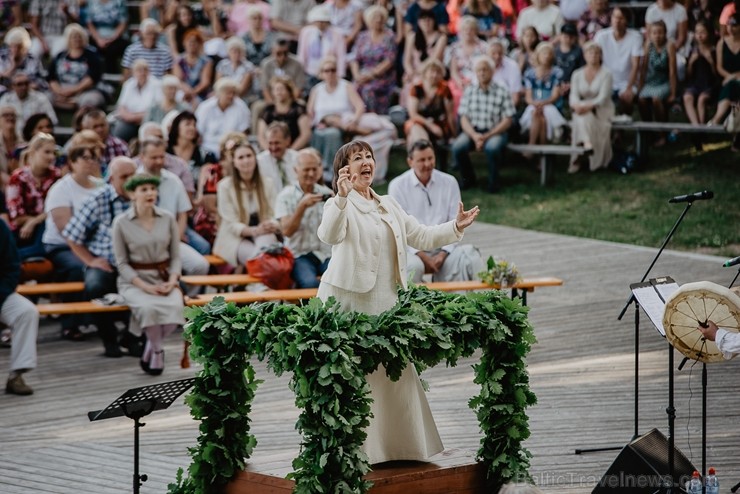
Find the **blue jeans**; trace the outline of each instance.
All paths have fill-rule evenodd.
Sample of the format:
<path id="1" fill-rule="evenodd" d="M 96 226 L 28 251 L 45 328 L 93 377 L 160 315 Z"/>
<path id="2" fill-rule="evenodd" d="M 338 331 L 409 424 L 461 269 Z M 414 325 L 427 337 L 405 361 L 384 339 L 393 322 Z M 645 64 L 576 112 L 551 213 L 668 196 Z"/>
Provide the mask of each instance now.
<path id="1" fill-rule="evenodd" d="M 97 268 L 85 267 L 84 272 L 85 292 L 86 300 L 90 300 L 101 297 L 109 293 L 117 293 L 117 279 L 118 275 L 117 271 L 109 272 Z M 104 344 L 112 345 L 117 343 L 117 331 L 115 325 L 115 320 L 127 320 L 127 315 L 121 315 L 124 313 L 101 313 L 92 315 L 92 322 L 97 326 L 99 334 Z"/>
<path id="2" fill-rule="evenodd" d="M 209 242 L 194 230 L 188 226 L 185 232 L 187 241 L 186 243 L 195 249 L 199 253 L 202 255 L 206 255 L 210 254 L 211 250 L 211 246 Z"/>
<path id="3" fill-rule="evenodd" d="M 30 239 L 21 239 L 17 232 L 15 236 L 19 256 L 21 260 L 38 257 L 46 257 L 46 252 L 42 239 L 45 228 L 45 223 L 40 223 L 35 229 Z"/>
<path id="4" fill-rule="evenodd" d="M 44 244 L 46 252 L 46 257 L 53 263 L 55 271 L 55 281 L 59 282 L 80 281 L 84 280 L 83 272 L 85 265 L 66 245 Z M 63 330 L 74 328 L 84 323 L 88 319 L 83 315 L 74 314 L 62 316 L 60 320 Z M 83 295 L 78 293 L 63 294 L 61 297 L 64 302 L 83 301 Z"/>
<path id="5" fill-rule="evenodd" d="M 291 275 L 295 282 L 297 288 L 315 288 L 319 286 L 319 280 L 317 277 L 323 274 L 327 269 L 330 259 L 328 258 L 322 262 L 318 259 L 316 255 L 312 253 L 308 253 L 295 258 L 294 265 Z"/>
<path id="6" fill-rule="evenodd" d="M 471 137 L 465 133 L 461 133 L 455 140 L 452 145 L 452 153 L 453 159 L 460 171 L 461 175 L 463 188 L 469 188 L 475 185 L 476 181 L 475 173 L 473 169 L 469 154 L 471 150 L 475 150 L 475 144 Z M 508 137 L 506 133 L 490 136 L 484 144 L 483 149 L 487 159 L 488 169 L 488 181 L 487 188 L 488 192 L 495 192 L 499 189 L 498 184 L 498 166 L 503 158 L 503 151 L 508 141 Z"/>

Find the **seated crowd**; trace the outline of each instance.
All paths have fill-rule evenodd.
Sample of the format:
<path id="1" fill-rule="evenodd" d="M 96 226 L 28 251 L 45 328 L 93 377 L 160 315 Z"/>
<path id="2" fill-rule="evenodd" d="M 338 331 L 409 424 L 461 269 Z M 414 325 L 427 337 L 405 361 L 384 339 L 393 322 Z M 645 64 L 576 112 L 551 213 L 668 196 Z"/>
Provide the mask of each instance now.
<path id="1" fill-rule="evenodd" d="M 25 29 L 21 10 L 12 8 L 11 23 L 0 30 L 0 169 L 0 209 L 3 262 L 14 264 L 0 280 L 0 322 L 35 335 L 33 323 L 17 322 L 22 303 L 13 293 L 20 277 L 17 263 L 42 257 L 54 264 L 54 281 L 84 281 L 85 293 L 64 295 L 64 301 L 95 299 L 112 292 L 121 293 L 132 314 L 61 317 L 63 337 L 80 340 L 86 325 L 96 326 L 108 357 L 119 357 L 122 346 L 142 356 L 142 369 L 158 375 L 164 366 L 162 339 L 181 323 L 182 291 L 195 296 L 198 288 L 178 285 L 180 274 L 207 274 L 210 267 L 204 255 L 214 253 L 239 270 L 269 246 L 283 240 L 295 256 L 292 274 L 297 287 L 316 287 L 332 253 L 316 236 L 326 198 L 332 194 L 333 156 L 346 140 L 367 140 L 376 154 L 375 184 L 386 182 L 390 150 L 398 134 L 390 116 L 401 109 L 410 170 L 391 181 L 389 192 L 407 212 L 429 223 L 442 223 L 454 216 L 461 189 L 478 186 L 469 152 L 484 151 L 488 166 L 487 191 L 499 190 L 498 175 L 507 141 L 520 138 L 533 145 L 562 141 L 565 131 L 586 153 L 572 156 L 569 172 L 607 168 L 612 157 L 611 120 L 616 114 L 632 115 L 636 103 L 642 118 L 663 121 L 681 100 L 691 123 L 719 125 L 740 96 L 740 18 L 735 1 L 716 9 L 713 2 L 658 0 L 646 10 L 644 35 L 632 28 L 632 10 L 600 0 L 572 2 L 489 0 L 450 1 L 418 0 L 405 7 L 385 0 L 336 0 L 318 5 L 312 0 L 236 1 L 228 4 L 217 1 L 142 1 L 140 29 L 130 40 L 126 0 L 88 0 L 82 9 L 76 0 L 31 0 Z M 483 267 L 476 249 L 451 246 L 432 252 L 409 252 L 417 281 L 425 272 L 437 280 L 472 279 Z M 36 361 L 24 337 L 14 336 L 28 355 L 13 359 L 7 391 L 22 395 L 31 391 L 19 376 Z M 59 148 L 53 130 L 64 113 L 74 113 L 74 135 Z M 435 168 L 435 161 L 448 144 L 459 180 Z M 116 100 L 109 74 L 121 68 L 123 81 Z M 659 136 L 656 145 L 675 139 L 674 133 Z"/>

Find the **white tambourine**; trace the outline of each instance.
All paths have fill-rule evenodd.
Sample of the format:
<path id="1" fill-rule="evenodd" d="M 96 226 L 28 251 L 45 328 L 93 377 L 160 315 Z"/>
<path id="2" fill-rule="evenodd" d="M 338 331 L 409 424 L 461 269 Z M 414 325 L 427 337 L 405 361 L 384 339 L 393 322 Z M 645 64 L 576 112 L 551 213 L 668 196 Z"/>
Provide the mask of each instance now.
<path id="1" fill-rule="evenodd" d="M 740 297 L 729 289 L 717 284 L 705 281 L 685 284 L 672 294 L 666 303 L 663 319 L 663 323 L 668 341 L 682 354 L 691 359 L 707 363 L 724 361 L 723 356 L 714 342 L 705 339 L 697 327 L 709 320 L 713 321 L 718 327 L 734 332 L 740 332 Z"/>

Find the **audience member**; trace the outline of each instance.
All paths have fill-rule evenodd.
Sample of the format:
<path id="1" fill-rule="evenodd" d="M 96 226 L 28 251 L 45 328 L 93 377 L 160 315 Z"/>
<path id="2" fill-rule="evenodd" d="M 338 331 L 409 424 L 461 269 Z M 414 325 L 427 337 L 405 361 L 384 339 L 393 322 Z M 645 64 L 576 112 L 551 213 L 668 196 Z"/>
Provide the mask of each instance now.
<path id="1" fill-rule="evenodd" d="M 306 84 L 304 68 L 298 60 L 289 53 L 289 40 L 281 39 L 273 43 L 271 56 L 263 60 L 260 66 L 261 78 L 261 86 L 265 103 L 272 103 L 272 97 L 269 90 L 270 86 L 269 84 L 273 77 L 278 76 L 285 77 L 293 81 L 296 87 L 302 91 Z M 295 0 L 284 0 L 289 2 Z"/>
<path id="2" fill-rule="evenodd" d="M 296 101 L 295 95 L 297 90 L 290 79 L 280 77 L 274 77 L 270 84 L 273 103 L 265 106 L 258 121 L 257 132 L 258 141 L 261 149 L 268 149 L 267 129 L 273 122 L 284 122 L 288 127 L 290 134 L 290 148 L 298 150 L 307 146 L 311 138 L 311 120 L 307 114 L 305 105 Z"/>
<path id="3" fill-rule="evenodd" d="M 555 51 L 550 43 L 541 43 L 535 51 L 535 65 L 524 74 L 525 98 L 527 106 L 519 121 L 522 131 L 529 131 L 529 144 L 542 144 L 552 140 L 558 140 L 562 134 L 562 128 L 567 122 L 558 109 L 562 104 L 562 70 L 554 65 L 555 59 Z M 524 157 L 532 157 L 527 153 Z"/>
<path id="4" fill-rule="evenodd" d="M 20 132 L 25 125 L 27 120 L 31 115 L 41 113 L 48 115 L 53 123 L 57 124 L 57 116 L 48 97 L 42 92 L 32 89 L 28 75 L 22 72 L 16 72 L 12 77 L 12 90 L 5 93 L 0 99 L 0 106 L 11 106 L 15 108 L 18 116 L 16 123 L 17 128 Z"/>
<path id="5" fill-rule="evenodd" d="M 269 13 L 270 15 L 270 4 L 261 0 L 236 0 L 233 4 L 228 18 L 227 27 L 229 31 L 235 35 L 240 37 L 250 32 L 252 25 L 250 21 L 250 14 L 255 11 L 260 14 L 259 18 L 262 29 L 266 31 L 270 30 Z"/>
<path id="6" fill-rule="evenodd" d="M 6 198 L 10 223 L 21 260 L 36 257 L 45 257 L 45 252 L 42 241 L 46 216 L 44 209 L 44 203 L 49 190 L 55 182 L 61 178 L 61 172 L 55 167 L 56 157 L 56 143 L 53 137 L 47 134 L 37 134 L 29 143 L 21 158 L 21 166 L 11 174 L 6 191 Z"/>
<path id="7" fill-rule="evenodd" d="M 79 107 L 103 107 L 106 102 L 105 95 L 95 86 L 100 82 L 103 72 L 103 66 L 99 57 L 92 49 L 88 48 L 88 34 L 79 24 L 69 24 L 64 31 L 67 42 L 67 49 L 61 52 L 51 63 L 49 77 L 53 105 L 58 108 L 68 110 L 73 110 Z"/>
<path id="8" fill-rule="evenodd" d="M 560 0 L 559 3 L 561 14 L 565 22 L 575 24 L 589 8 L 589 0 Z"/>
<path id="9" fill-rule="evenodd" d="M 681 3 L 674 0 L 656 0 L 653 4 L 649 6 L 645 13 L 645 21 L 646 27 L 649 31 L 651 25 L 659 21 L 663 21 L 665 25 L 667 39 L 673 43 L 677 52 L 681 51 L 686 43 L 688 38 L 688 17 L 686 9 Z"/>
<path id="10" fill-rule="evenodd" d="M 298 152 L 294 173 L 297 177 L 297 183 L 285 187 L 278 195 L 276 201 L 275 216 L 280 223 L 281 232 L 285 235 L 287 244 L 294 256 L 294 266 L 291 275 L 297 288 L 316 288 L 319 284 L 319 278 L 327 269 L 331 254 L 331 246 L 320 241 L 317 232 L 323 213 L 324 203 L 333 193 L 331 189 L 318 183 L 322 176 L 322 158 L 315 149 L 307 148 Z"/>
<path id="11" fill-rule="evenodd" d="M 257 67 L 246 59 L 246 46 L 243 40 L 237 37 L 231 37 L 226 41 L 227 57 L 219 61 L 215 68 L 216 80 L 223 78 L 229 78 L 233 80 L 237 83 L 237 96 L 249 102 L 251 95 L 255 94 L 253 88 L 257 74 Z"/>
<path id="12" fill-rule="evenodd" d="M 344 36 L 344 43 L 347 47 L 351 47 L 354 43 L 358 35 L 363 28 L 363 12 L 369 5 L 357 0 L 334 0 L 327 5 L 330 18 L 331 25 L 339 31 Z"/>
<path id="13" fill-rule="evenodd" d="M 684 108 L 689 121 L 695 125 L 704 124 L 707 119 L 707 105 L 717 94 L 719 86 L 719 78 L 717 77 L 716 44 L 712 35 L 713 29 L 702 20 L 698 20 L 694 29 L 694 44 L 687 63 L 687 70 L 686 85 L 683 96 Z"/>
<path id="14" fill-rule="evenodd" d="M 169 152 L 165 152 L 164 168 L 174 174 L 182 181 L 183 185 L 191 200 L 195 197 L 195 190 L 194 177 L 187 163 L 182 159 Z M 149 122 L 142 125 L 138 130 L 138 141 L 142 142 L 148 138 L 155 138 L 167 142 L 164 138 L 164 134 L 161 126 L 155 122 Z M 142 164 L 140 155 L 134 159 L 137 166 L 141 166 Z"/>
<path id="15" fill-rule="evenodd" d="M 718 22 L 718 16 L 721 9 L 708 0 L 690 0 L 685 3 L 689 20 L 689 29 L 693 31 L 695 28 L 697 22 L 703 22 L 709 27 L 712 34 L 714 35 L 718 34 L 715 28 Z"/>
<path id="16" fill-rule="evenodd" d="M 564 24 L 561 31 L 561 35 L 555 45 L 555 65 L 563 71 L 562 88 L 563 96 L 567 96 L 573 72 L 585 64 L 582 50 L 578 43 L 578 34 L 574 24 Z"/>
<path id="17" fill-rule="evenodd" d="M 461 198 L 459 185 L 453 176 L 435 169 L 435 153 L 432 143 L 426 140 L 418 140 L 408 150 L 407 163 L 410 169 L 391 181 L 388 188 L 388 195 L 397 201 L 403 210 L 421 224 L 430 226 L 444 223 L 456 219 Z M 461 245 L 453 243 L 431 251 L 419 250 L 407 245 L 407 260 L 406 269 L 414 283 L 420 283 L 424 274 L 432 274 L 432 281 L 460 281 L 477 279 L 478 273 L 485 269 L 479 251 L 471 245 Z"/>
<path id="18" fill-rule="evenodd" d="M 267 58 L 273 53 L 273 47 L 278 40 L 275 32 L 269 29 L 269 23 L 268 18 L 258 7 L 252 6 L 247 10 L 247 17 L 250 27 L 249 31 L 242 36 L 246 47 L 246 56 L 247 60 L 257 67 Z M 290 44 L 286 39 L 285 45 L 286 47 Z M 264 25 L 267 21 L 268 25 Z"/>
<path id="19" fill-rule="evenodd" d="M 428 59 L 435 59 L 443 63 L 445 50 L 447 46 L 447 36 L 440 30 L 432 11 L 420 11 L 417 28 L 406 37 L 405 46 L 403 50 L 403 77 L 402 106 L 407 99 L 413 87 L 422 81 L 422 66 Z"/>
<path id="20" fill-rule="evenodd" d="M 469 155 L 471 150 L 485 151 L 489 173 L 487 187 L 489 194 L 499 191 L 498 168 L 503 158 L 503 151 L 508 141 L 507 131 L 511 125 L 515 110 L 511 97 L 507 89 L 493 82 L 494 63 L 488 56 L 480 56 L 474 62 L 474 68 L 477 80 L 467 87 L 460 103 L 459 114 L 462 133 L 457 137 L 452 146 L 453 159 L 459 168 L 462 177 L 461 186 L 463 190 L 473 188 L 476 183 L 476 178 Z"/>
<path id="21" fill-rule="evenodd" d="M 108 165 L 113 158 L 117 156 L 130 156 L 130 154 L 127 143 L 110 133 L 110 127 L 105 113 L 102 110 L 94 109 L 84 114 L 82 118 L 82 125 L 83 129 L 94 131 L 97 134 L 104 146 L 103 153 L 100 159 L 100 168 L 96 176 L 105 176 Z"/>
<path id="22" fill-rule="evenodd" d="M 184 37 L 187 32 L 193 30 L 198 30 L 203 31 L 196 21 L 192 6 L 184 2 L 173 2 L 176 7 L 176 12 L 174 21 L 169 25 L 166 31 L 169 47 L 172 55 L 175 59 L 185 51 L 184 41 Z"/>
<path id="23" fill-rule="evenodd" d="M 201 136 L 203 149 L 214 154 L 219 152 L 218 142 L 224 133 L 232 131 L 248 133 L 250 126 L 251 116 L 250 111 L 245 102 L 236 96 L 238 88 L 237 84 L 233 79 L 221 78 L 213 86 L 214 96 L 200 104 L 196 110 L 197 129 Z"/>
<path id="24" fill-rule="evenodd" d="M 0 37 L 4 37 L 8 30 L 21 25 L 23 20 L 23 13 L 21 9 L 21 1 L 17 0 L 4 0 L 0 5 Z"/>
<path id="25" fill-rule="evenodd" d="M 275 202 L 274 187 L 270 180 L 261 176 L 254 149 L 248 142 L 240 142 L 233 148 L 233 167 L 231 175 L 218 182 L 217 193 L 218 210 L 221 220 L 215 241 L 213 251 L 233 266 L 245 265 L 246 261 L 258 255 L 261 249 L 277 241 L 276 234 L 280 233 L 279 223 L 274 220 L 273 206 Z"/>
<path id="26" fill-rule="evenodd" d="M 373 4 L 385 8 L 388 13 L 388 18 L 386 22 L 386 27 L 395 33 L 395 43 L 400 49 L 404 41 L 405 34 L 404 29 L 403 16 L 405 12 L 405 5 L 399 4 L 397 9 L 394 0 L 375 0 Z"/>
<path id="27" fill-rule="evenodd" d="M 296 53 L 297 41 L 301 28 L 306 25 L 309 11 L 318 4 L 315 0 L 271 0 L 270 20 L 272 29 L 281 32 L 285 38 L 290 40 L 292 46 L 290 51 Z"/>
<path id="28" fill-rule="evenodd" d="M 606 68 L 613 74 L 613 96 L 618 102 L 617 111 L 621 114 L 632 115 L 639 79 L 640 60 L 644 53 L 642 37 L 638 32 L 627 28 L 632 16 L 629 9 L 617 6 L 612 10 L 611 21 L 611 27 L 599 31 L 593 39 L 602 47 L 603 58 Z"/>
<path id="29" fill-rule="evenodd" d="M 21 134 L 25 142 L 29 142 L 37 133 L 45 133 L 54 136 L 54 125 L 50 117 L 44 113 L 36 113 L 29 116 L 22 130 Z M 66 160 L 66 157 L 61 156 L 61 148 L 57 145 L 57 165 L 62 157 Z"/>
<path id="30" fill-rule="evenodd" d="M 14 154 L 14 150 L 21 144 L 23 140 L 17 128 L 16 123 L 18 116 L 17 111 L 13 106 L 7 105 L 0 105 L 0 189 L 7 183 L 9 175 L 17 168 L 17 159 Z"/>
<path id="31" fill-rule="evenodd" d="M 176 116 L 173 121 L 167 137 L 167 152 L 180 158 L 186 163 L 193 177 L 199 176 L 200 170 L 205 164 L 218 162 L 218 159 L 215 154 L 207 151 L 199 144 L 200 138 L 197 128 L 197 120 L 194 114 L 188 111 L 183 111 Z"/>
<path id="32" fill-rule="evenodd" d="M 575 173 L 580 170 L 582 164 L 588 163 L 589 170 L 593 171 L 607 167 L 612 158 L 611 135 L 611 119 L 614 115 L 614 105 L 611 98 L 612 76 L 608 69 L 603 66 L 603 54 L 600 46 L 593 42 L 587 42 L 584 46 L 584 53 L 586 65 L 574 72 L 571 82 L 569 101 L 572 117 L 571 125 L 573 146 L 583 146 L 586 151 L 582 158 L 572 156 L 568 173 Z"/>
<path id="33" fill-rule="evenodd" d="M 421 81 L 412 88 L 408 106 L 409 118 L 404 125 L 404 133 L 407 139 L 407 145 L 410 146 L 418 140 L 430 140 L 430 134 L 435 141 L 441 140 L 446 142 L 455 135 L 456 127 L 453 98 L 448 86 L 444 79 L 445 67 L 437 58 L 430 58 L 424 63 L 421 73 Z"/>
<path id="34" fill-rule="evenodd" d="M 716 112 L 710 123 L 714 125 L 720 125 L 733 103 L 737 104 L 740 99 L 740 13 L 735 13 L 728 21 L 728 27 L 730 34 L 725 36 L 718 42 L 716 50 L 717 54 L 717 71 L 722 80 L 722 84 L 719 95 L 719 101 Z"/>
<path id="35" fill-rule="evenodd" d="M 115 218 L 129 208 L 130 199 L 123 186 L 136 173 L 136 164 L 128 157 L 116 157 L 111 162 L 109 168 L 108 184 L 99 188 L 77 208 L 62 232 L 72 253 L 84 263 L 85 300 L 92 300 L 117 291 L 116 283 L 118 276 L 113 248 L 111 228 Z M 122 357 L 115 322 L 120 319 L 120 314 L 106 313 L 93 314 L 93 320 L 103 343 L 105 356 L 115 358 Z M 136 348 L 131 337 L 127 337 L 122 340 L 128 347 L 131 353 L 136 353 Z"/>
<path id="36" fill-rule="evenodd" d="M 5 36 L 4 40 L 4 44 L 0 49 L 0 92 L 10 88 L 12 76 L 17 73 L 23 73 L 27 75 L 30 81 L 32 89 L 43 91 L 48 90 L 47 75 L 43 66 L 41 60 L 29 53 L 31 45 L 31 38 L 25 28 L 18 26 L 9 30 Z"/>
<path id="37" fill-rule="evenodd" d="M 502 40 L 498 39 L 492 39 L 489 43 L 488 54 L 494 62 L 495 66 L 495 71 L 493 77 L 494 82 L 508 89 L 515 107 L 518 105 L 523 92 L 522 73 L 516 61 L 506 56 L 505 46 Z"/>
<path id="38" fill-rule="evenodd" d="M 141 164 L 137 171 L 138 174 L 155 176 L 159 181 L 158 207 L 170 213 L 176 218 L 179 231 L 178 237 L 181 241 L 180 254 L 183 270 L 186 274 L 201 275 L 207 274 L 209 270 L 209 265 L 202 255 L 210 253 L 210 244 L 187 225 L 188 215 L 192 208 L 192 204 L 181 180 L 174 174 L 164 168 L 166 151 L 164 141 L 156 138 L 146 138 L 141 144 Z M 193 288 L 193 293 L 198 292 Z"/>
<path id="39" fill-rule="evenodd" d="M 147 61 L 143 59 L 138 59 L 131 65 L 133 76 L 123 83 L 116 107 L 116 119 L 111 133 L 124 141 L 129 141 L 135 136 L 149 109 L 156 106 L 162 92 L 161 81 L 152 75 Z"/>
<path id="40" fill-rule="evenodd" d="M 183 103 L 177 100 L 177 93 L 180 85 L 180 81 L 175 75 L 167 74 L 161 79 L 161 94 L 156 100 L 154 104 L 149 107 L 143 120 L 145 122 L 161 122 L 168 113 L 173 112 L 182 112 L 189 108 Z"/>
<path id="41" fill-rule="evenodd" d="M 131 324 L 132 333 L 142 331 L 146 334 L 146 343 L 140 361 L 141 368 L 150 375 L 160 375 L 164 368 L 164 350 L 162 346 L 164 338 L 184 324 L 184 302 L 178 284 L 183 267 L 180 250 L 178 223 L 169 212 L 156 206 L 159 181 L 155 176 L 136 176 L 126 181 L 125 188 L 133 198 L 131 207 L 115 219 L 112 228 L 113 244 L 118 274 L 117 280 L 118 290 L 132 311 Z"/>
<path id="42" fill-rule="evenodd" d="M 438 2 L 434 0 L 416 0 L 409 5 L 404 16 L 404 32 L 408 34 L 418 28 L 418 20 L 422 11 L 429 10 L 433 12 L 438 26 L 441 31 L 445 33 L 449 31 L 448 26 L 450 22 L 450 18 L 443 2 Z"/>
<path id="43" fill-rule="evenodd" d="M 475 71 L 473 63 L 478 57 L 486 54 L 487 50 L 487 46 L 485 42 L 478 37 L 477 26 L 477 20 L 471 16 L 466 16 L 461 19 L 459 27 L 459 37 L 457 41 L 451 44 L 448 56 L 450 73 L 449 85 L 455 99 L 455 109 L 459 104 L 460 98 L 465 90 L 475 78 Z"/>
<path id="44" fill-rule="evenodd" d="M 260 172 L 260 176 L 270 182 L 274 188 L 269 195 L 274 198 L 285 187 L 296 183 L 295 169 L 297 162 L 298 152 L 290 147 L 291 137 L 288 125 L 283 122 L 273 122 L 266 130 L 266 148 L 256 156 Z"/>
<path id="45" fill-rule="evenodd" d="M 128 43 L 128 6 L 126 0 L 86 0 L 85 16 L 92 44 L 98 49 L 105 62 L 106 73 L 116 73 L 119 69 L 119 62 Z"/>
<path id="46" fill-rule="evenodd" d="M 10 361 L 10 370 L 5 390 L 6 394 L 26 395 L 34 394 L 32 388 L 25 383 L 21 375 L 35 368 L 37 359 L 36 350 L 36 342 L 38 333 L 39 317 L 38 311 L 33 303 L 14 292 L 19 284 L 20 272 L 20 261 L 13 237 L 8 227 L 4 222 L 0 221 L 0 323 L 7 325 L 12 329 L 12 337 Z"/>
<path id="47" fill-rule="evenodd" d="M 532 0 L 532 5 L 523 9 L 518 15 L 516 29 L 516 36 L 518 40 L 522 35 L 524 28 L 531 26 L 535 27 L 540 37 L 544 40 L 549 40 L 556 37 L 560 31 L 564 21 L 559 8 L 549 0 Z"/>
<path id="48" fill-rule="evenodd" d="M 641 116 L 644 121 L 653 120 L 663 122 L 667 121 L 669 105 L 676 99 L 677 82 L 676 63 L 676 49 L 674 43 L 667 38 L 664 21 L 659 20 L 649 25 L 649 37 L 645 45 L 645 56 L 642 61 L 639 97 L 639 105 Z M 652 145 L 659 147 L 665 144 L 665 138 L 661 137 Z"/>
<path id="49" fill-rule="evenodd" d="M 608 0 L 589 0 L 589 9 L 583 14 L 578 22 L 578 29 L 582 43 L 583 42 L 592 40 L 598 31 L 611 27 L 611 16 Z"/>
<path id="50" fill-rule="evenodd" d="M 486 40 L 497 37 L 504 34 L 503 17 L 501 9 L 491 0 L 469 0 L 462 12 L 463 16 L 469 15 L 477 19 L 479 36 Z"/>
<path id="51" fill-rule="evenodd" d="M 27 10 L 30 17 L 30 29 L 33 36 L 31 52 L 39 59 L 43 59 L 45 55 L 49 55 L 52 59 L 65 49 L 65 38 L 63 34 L 65 27 L 68 23 L 77 22 L 79 10 L 77 0 L 31 0 Z"/>
<path id="52" fill-rule="evenodd" d="M 360 33 L 348 58 L 353 79 L 358 91 L 366 105 L 368 111 L 386 115 L 391 105 L 391 96 L 396 88 L 395 62 L 397 53 L 394 33 L 385 27 L 388 14 L 384 8 L 377 6 L 372 6 L 364 11 L 363 16 L 368 29 Z"/>
<path id="53" fill-rule="evenodd" d="M 147 62 L 149 70 L 154 78 L 159 79 L 172 71 L 174 62 L 173 58 L 168 47 L 158 41 L 161 31 L 161 26 L 156 20 L 149 18 L 143 18 L 139 29 L 140 39 L 126 47 L 121 64 L 124 80 L 129 78 L 137 60 L 143 59 Z"/>
<path id="54" fill-rule="evenodd" d="M 183 41 L 185 49 L 183 53 L 177 56 L 173 69 L 173 74 L 181 80 L 180 90 L 183 94 L 183 99 L 195 107 L 205 100 L 211 90 L 212 81 L 213 65 L 212 59 L 203 53 L 204 36 L 198 29 L 191 29 L 185 33 Z"/>
<path id="55" fill-rule="evenodd" d="M 179 2 L 168 2 L 165 0 L 143 0 L 139 6 L 139 19 L 145 19 L 150 18 L 156 21 L 162 26 L 166 26 L 172 23 L 174 20 L 176 9 Z"/>
<path id="56" fill-rule="evenodd" d="M 340 77 L 345 77 L 346 71 L 346 60 L 347 46 L 345 36 L 342 31 L 331 23 L 332 17 L 330 9 L 327 5 L 323 4 L 312 8 L 308 15 L 307 20 L 309 24 L 302 28 L 298 39 L 297 58 L 305 70 L 307 77 L 306 91 L 310 91 L 312 87 L 320 82 L 319 63 L 325 56 L 332 55 L 337 59 L 338 72 Z M 359 10 L 356 15 L 360 16 Z"/>
<path id="57" fill-rule="evenodd" d="M 720 37 L 722 38 L 731 34 L 730 32 L 729 23 L 730 18 L 738 11 L 738 7 L 740 4 L 739 0 L 728 1 L 724 6 L 721 11 L 719 19 L 720 33 Z"/>
<path id="58" fill-rule="evenodd" d="M 75 212 L 81 208 L 87 198 L 91 197 L 104 182 L 98 178 L 100 171 L 100 151 L 102 147 L 98 140 L 95 144 L 79 143 L 74 141 L 68 152 L 70 172 L 52 185 L 47 194 L 44 210 L 46 214 L 45 227 L 42 239 L 47 257 L 54 265 L 56 282 L 83 281 L 84 264 L 72 251 L 61 233 Z M 78 341 L 85 338 L 78 327 L 81 320 L 78 316 L 62 317 L 62 338 Z M 75 294 L 64 296 L 63 300 L 69 301 L 80 298 Z"/>

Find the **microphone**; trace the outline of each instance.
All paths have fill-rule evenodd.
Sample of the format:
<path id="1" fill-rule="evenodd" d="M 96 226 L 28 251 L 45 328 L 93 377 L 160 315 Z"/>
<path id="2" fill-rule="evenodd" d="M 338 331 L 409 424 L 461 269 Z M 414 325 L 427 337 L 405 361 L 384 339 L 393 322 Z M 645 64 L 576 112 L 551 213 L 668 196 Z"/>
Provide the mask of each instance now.
<path id="1" fill-rule="evenodd" d="M 699 192 L 692 194 L 682 195 L 676 196 L 670 199 L 668 203 L 692 202 L 696 200 L 705 200 L 712 199 L 714 196 L 713 192 L 705 190 L 706 191 Z"/>
<path id="2" fill-rule="evenodd" d="M 723 267 L 731 267 L 740 264 L 740 256 L 739 256 L 732 259 L 726 261 L 723 265 Z"/>

